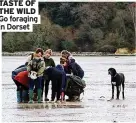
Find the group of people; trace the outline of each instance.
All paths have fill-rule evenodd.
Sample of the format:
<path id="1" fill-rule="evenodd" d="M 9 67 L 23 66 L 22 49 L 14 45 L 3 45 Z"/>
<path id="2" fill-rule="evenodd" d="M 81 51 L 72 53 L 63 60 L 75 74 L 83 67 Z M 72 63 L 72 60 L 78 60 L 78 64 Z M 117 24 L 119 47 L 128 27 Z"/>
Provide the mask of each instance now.
<path id="1" fill-rule="evenodd" d="M 52 53 L 52 49 L 48 49 L 44 52 L 41 48 L 37 48 L 35 52 L 28 56 L 28 57 L 25 64 L 20 66 L 13 71 L 12 72 L 12 78 L 15 83 L 17 87 L 17 102 L 19 103 L 24 102 L 33 103 L 33 101 L 38 101 L 38 103 L 41 103 L 43 100 L 43 96 L 45 91 L 45 95 L 44 99 L 45 101 L 49 101 L 48 97 L 49 85 L 49 84 L 51 80 L 52 90 L 51 97 L 51 101 L 55 101 L 55 97 L 56 99 L 56 101 L 65 100 L 65 91 L 67 83 L 67 75 L 71 75 L 71 74 L 79 77 L 82 79 L 84 76 L 84 72 L 80 65 L 76 63 L 75 59 L 72 57 L 71 53 L 66 50 L 64 50 L 61 52 L 60 63 L 57 65 L 55 65 L 55 63 L 53 59 L 51 57 Z M 71 96 L 65 101 L 72 101 L 75 99 L 74 95 L 72 96 Z M 80 95 L 77 95 L 79 96 L 75 98 L 78 100 L 80 99 Z"/>

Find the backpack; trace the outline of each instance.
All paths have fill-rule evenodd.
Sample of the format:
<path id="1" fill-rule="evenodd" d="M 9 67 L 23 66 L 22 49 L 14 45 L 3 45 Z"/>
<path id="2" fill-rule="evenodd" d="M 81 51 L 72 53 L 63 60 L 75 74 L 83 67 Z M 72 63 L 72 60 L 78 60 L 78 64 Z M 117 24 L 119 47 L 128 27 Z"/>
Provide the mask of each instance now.
<path id="1" fill-rule="evenodd" d="M 19 73 L 23 71 L 27 71 L 27 67 L 24 65 L 22 65 L 20 66 L 13 71 L 12 72 L 12 78 L 13 80 L 15 76 Z"/>
<path id="2" fill-rule="evenodd" d="M 78 96 L 82 93 L 84 92 L 84 88 L 86 87 L 85 81 L 80 78 L 80 77 L 73 75 L 71 76 L 67 76 L 67 83 L 65 91 L 65 95 L 70 96 Z"/>
<path id="3" fill-rule="evenodd" d="M 34 58 L 30 61 L 32 61 L 31 67 L 31 71 L 33 71 L 37 72 L 38 71 L 40 67 L 39 66 L 40 61 L 41 63 L 41 59 L 38 59 Z"/>

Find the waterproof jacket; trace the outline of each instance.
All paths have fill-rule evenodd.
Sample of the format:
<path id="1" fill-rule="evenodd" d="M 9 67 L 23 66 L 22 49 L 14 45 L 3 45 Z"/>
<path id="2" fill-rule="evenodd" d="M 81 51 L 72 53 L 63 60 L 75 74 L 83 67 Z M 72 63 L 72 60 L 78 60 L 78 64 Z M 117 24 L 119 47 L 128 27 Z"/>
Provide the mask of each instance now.
<path id="1" fill-rule="evenodd" d="M 42 57 L 35 57 L 31 60 L 30 61 L 27 66 L 27 70 L 30 74 L 31 71 L 33 71 L 37 72 L 37 77 L 39 77 L 43 76 L 44 68 L 45 70 L 45 65 L 44 61 Z M 37 71 L 33 70 L 33 62 L 34 58 L 35 60 L 39 60 L 39 62 L 37 64 L 37 70 L 35 70 Z"/>
<path id="2" fill-rule="evenodd" d="M 19 73 L 14 77 L 14 81 L 15 80 L 23 85 L 28 88 L 29 87 L 28 84 L 29 82 L 28 71 L 23 71 Z"/>
<path id="3" fill-rule="evenodd" d="M 64 91 L 66 86 L 67 79 L 66 74 L 62 65 L 57 65 L 56 67 L 62 74 L 62 82 L 61 91 Z"/>
<path id="4" fill-rule="evenodd" d="M 69 63 L 69 67 L 71 70 L 73 74 L 73 75 L 80 76 L 78 77 L 83 78 L 84 74 L 84 72 L 82 68 L 81 69 L 80 65 L 75 62 L 75 59 L 71 59 Z"/>

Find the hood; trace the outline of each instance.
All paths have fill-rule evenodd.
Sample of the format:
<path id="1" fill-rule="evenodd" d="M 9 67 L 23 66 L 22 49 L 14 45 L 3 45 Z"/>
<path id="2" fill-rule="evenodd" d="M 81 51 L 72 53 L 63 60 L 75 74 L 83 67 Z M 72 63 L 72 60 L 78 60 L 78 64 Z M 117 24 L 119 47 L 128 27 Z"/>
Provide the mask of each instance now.
<path id="1" fill-rule="evenodd" d="M 75 59 L 70 59 L 70 63 L 74 63 L 75 61 Z"/>
<path id="2" fill-rule="evenodd" d="M 59 70 L 64 70 L 62 66 L 63 65 L 58 65 L 55 67 Z"/>

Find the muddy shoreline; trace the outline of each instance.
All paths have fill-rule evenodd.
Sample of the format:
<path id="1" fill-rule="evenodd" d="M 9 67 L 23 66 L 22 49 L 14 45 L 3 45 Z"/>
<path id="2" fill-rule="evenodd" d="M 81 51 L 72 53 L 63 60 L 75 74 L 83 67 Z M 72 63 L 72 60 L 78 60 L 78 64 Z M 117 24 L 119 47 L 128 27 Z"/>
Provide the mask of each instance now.
<path id="1" fill-rule="evenodd" d="M 104 52 L 72 52 L 72 55 L 75 56 L 136 56 L 136 53 L 130 54 L 119 54 Z M 30 51 L 26 52 L 16 52 L 12 53 L 8 52 L 2 52 L 2 56 L 27 56 L 31 54 L 32 52 L 33 51 Z M 53 52 L 52 56 L 59 56 L 62 54 L 59 52 Z"/>
<path id="2" fill-rule="evenodd" d="M 126 56 L 120 57 L 112 57 L 102 56 L 97 57 L 93 56 L 89 57 L 79 56 L 75 56 L 75 58 L 82 67 L 85 72 L 84 79 L 86 83 L 86 87 L 84 91 L 84 95 L 81 93 L 81 102 L 68 102 L 61 104 L 44 102 L 40 104 L 36 102 L 32 105 L 28 104 L 18 104 L 17 101 L 16 90 L 17 88 L 11 77 L 11 74 L 13 70 L 26 61 L 26 56 L 20 56 L 22 57 L 16 56 L 3 56 L 2 59 L 2 117 L 2 122 L 6 122 L 8 123 L 15 122 L 24 123 L 28 122 L 39 123 L 74 123 L 89 122 L 87 123 L 93 122 L 97 123 L 101 122 L 106 123 L 136 123 L 136 79 L 135 75 L 136 71 L 136 66 L 135 57 L 130 57 Z M 108 101 L 111 97 L 111 86 L 110 77 L 108 74 L 108 69 L 113 66 L 119 72 L 124 73 L 125 77 L 125 100 L 122 99 L 122 93 L 120 93 L 120 100 L 116 100 Z M 52 57 L 57 65 L 59 62 L 59 56 Z M 49 89 L 48 98 L 51 99 L 51 89 L 52 87 L 50 82 Z M 116 97 L 116 90 L 115 92 L 115 99 Z M 45 97 L 45 92 L 44 95 Z"/>

